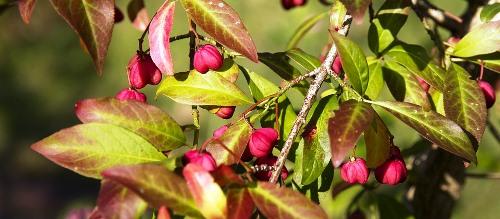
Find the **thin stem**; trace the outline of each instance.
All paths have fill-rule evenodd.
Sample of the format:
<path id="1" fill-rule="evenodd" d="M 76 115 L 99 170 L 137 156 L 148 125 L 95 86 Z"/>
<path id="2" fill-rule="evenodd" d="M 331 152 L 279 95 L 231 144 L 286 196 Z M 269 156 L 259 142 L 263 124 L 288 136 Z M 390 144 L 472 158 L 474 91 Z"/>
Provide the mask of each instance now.
<path id="1" fill-rule="evenodd" d="M 152 21 L 156 15 L 158 13 L 155 13 L 152 17 L 145 29 L 141 36 L 138 40 L 139 44 L 139 51 L 142 53 L 144 53 L 143 46 L 144 39 L 146 35 L 149 31 L 149 27 L 150 27 Z"/>
<path id="2" fill-rule="evenodd" d="M 272 175 L 268 182 L 276 183 L 280 175 L 286 159 L 297 136 L 300 130 L 304 124 L 307 116 L 317 94 L 322 84 L 331 70 L 331 66 L 337 54 L 337 50 L 336 46 L 332 46 L 325 60 L 319 69 L 319 73 L 317 73 L 314 80 L 310 86 L 305 98 L 302 106 L 285 143 L 282 149 L 277 161 L 275 165 L 275 169 L 272 173 Z M 352 16 L 346 16 L 344 22 L 344 26 L 339 31 L 340 34 L 346 35 L 350 26 L 350 22 L 352 21 Z"/>
<path id="3" fill-rule="evenodd" d="M 192 112 L 193 124 L 195 128 L 193 130 L 193 147 L 195 147 L 196 148 L 198 144 L 199 138 L 200 123 L 199 122 L 199 111 L 197 107 L 198 106 L 193 105 L 192 108 Z"/>

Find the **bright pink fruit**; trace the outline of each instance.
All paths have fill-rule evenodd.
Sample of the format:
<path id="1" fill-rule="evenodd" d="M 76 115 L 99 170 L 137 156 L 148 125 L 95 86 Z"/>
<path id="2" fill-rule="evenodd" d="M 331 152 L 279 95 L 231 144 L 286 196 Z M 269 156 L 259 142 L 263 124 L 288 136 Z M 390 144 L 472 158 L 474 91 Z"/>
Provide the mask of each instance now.
<path id="1" fill-rule="evenodd" d="M 341 60 L 339 56 L 336 56 L 332 65 L 332 70 L 338 75 L 339 75 L 342 69 L 342 64 Z"/>
<path id="2" fill-rule="evenodd" d="M 218 138 L 222 136 L 228 128 L 228 126 L 224 125 L 220 127 L 213 132 L 213 136 L 214 138 Z"/>
<path id="3" fill-rule="evenodd" d="M 222 56 L 215 46 L 209 44 L 199 47 L 198 49 L 195 53 L 193 63 L 195 69 L 199 72 L 204 74 L 205 73 L 209 70 L 216 70 L 220 68 L 223 64 L 223 58 Z"/>
<path id="4" fill-rule="evenodd" d="M 117 93 L 115 97 L 116 98 L 119 100 L 135 100 L 141 102 L 146 102 L 147 100 L 147 99 L 146 95 L 140 92 L 133 89 L 127 88 L 126 88 Z"/>
<path id="5" fill-rule="evenodd" d="M 256 130 L 251 134 L 248 146 L 249 149 L 251 154 L 257 158 L 264 157 L 270 154 L 274 145 L 278 139 L 278 134 L 276 130 L 272 128 L 261 128 Z"/>
<path id="6" fill-rule="evenodd" d="M 277 157 L 273 156 L 265 156 L 267 157 L 258 158 L 255 162 L 255 166 L 259 167 L 258 168 L 258 169 L 262 169 L 262 167 L 267 168 L 274 166 L 277 161 Z M 272 171 L 268 171 L 264 170 L 265 171 L 259 171 L 255 173 L 255 177 L 259 180 L 264 181 L 268 181 L 272 175 Z M 281 176 L 282 180 L 285 180 L 288 176 L 288 171 L 284 165 L 281 172 Z"/>
<path id="7" fill-rule="evenodd" d="M 419 77 L 417 77 L 417 79 L 420 85 L 425 92 L 429 92 L 428 91 L 430 87 L 430 86 L 426 81 Z"/>
<path id="8" fill-rule="evenodd" d="M 140 89 L 144 87 L 148 84 L 157 85 L 161 80 L 162 76 L 161 72 L 154 63 L 151 58 L 149 54 L 139 55 L 141 54 L 135 54 L 130 60 L 127 69 L 128 78 L 130 86 L 136 89 Z"/>
<path id="9" fill-rule="evenodd" d="M 407 171 L 405 163 L 403 159 L 395 158 L 390 158 L 381 165 L 375 169 L 375 174 L 377 181 L 383 184 L 394 185 L 401 183 L 405 181 L 407 176 Z"/>
<path id="10" fill-rule="evenodd" d="M 369 174 L 368 166 L 367 168 L 366 161 L 362 158 L 356 158 L 352 157 L 351 160 L 341 165 L 341 178 L 346 182 L 352 184 L 357 183 L 361 184 L 365 184 L 368 180 Z"/>
<path id="11" fill-rule="evenodd" d="M 215 114 L 219 117 L 223 119 L 228 119 L 232 117 L 234 113 L 235 109 L 235 106 L 228 106 L 226 107 L 220 107 L 218 111 Z"/>
<path id="12" fill-rule="evenodd" d="M 182 160 L 184 165 L 191 163 L 197 164 L 203 168 L 208 171 L 212 171 L 216 169 L 217 165 L 214 159 L 210 153 L 206 151 L 191 150 L 187 152 L 183 156 Z"/>
<path id="13" fill-rule="evenodd" d="M 486 107 L 489 108 L 491 108 L 494 104 L 496 100 L 496 97 L 495 90 L 488 82 L 484 81 L 480 80 L 482 81 L 478 81 L 480 87 L 484 95 L 486 103 Z"/>
<path id="14" fill-rule="evenodd" d="M 301 6 L 307 3 L 307 0 L 282 0 L 281 2 L 284 9 L 290 9 L 294 7 Z"/>

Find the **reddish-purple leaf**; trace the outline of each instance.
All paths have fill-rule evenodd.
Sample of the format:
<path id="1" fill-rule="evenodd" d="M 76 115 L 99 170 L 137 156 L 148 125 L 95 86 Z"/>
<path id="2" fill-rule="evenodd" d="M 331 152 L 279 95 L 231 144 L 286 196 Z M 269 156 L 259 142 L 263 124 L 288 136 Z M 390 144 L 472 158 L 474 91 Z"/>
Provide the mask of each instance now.
<path id="1" fill-rule="evenodd" d="M 24 22 L 27 24 L 30 22 L 34 7 L 35 7 L 36 1 L 37 0 L 18 0 L 18 8 L 21 16 Z"/>
<path id="2" fill-rule="evenodd" d="M 167 207 L 163 206 L 162 205 L 158 211 L 157 218 L 158 219 L 170 219 L 171 217 L 170 218 L 170 213 L 168 211 Z"/>
<path id="3" fill-rule="evenodd" d="M 364 15 L 368 7 L 372 0 L 340 0 L 346 7 L 348 11 L 349 14 L 351 14 L 357 23 L 361 23 L 363 20 Z"/>
<path id="4" fill-rule="evenodd" d="M 167 206 L 178 213 L 198 217 L 201 215 L 196 206 L 192 196 L 187 186 L 186 181 L 160 164 L 149 163 L 129 166 L 121 166 L 105 170 L 102 174 L 105 179 L 109 179 L 122 185 L 133 191 L 140 196 L 151 205 L 156 208 L 163 206 Z"/>
<path id="5" fill-rule="evenodd" d="M 258 62 L 258 57 L 255 45 L 247 30 L 236 11 L 225 2 L 222 0 L 180 0 L 183 6 L 191 19 L 207 33 L 216 39 L 215 40 L 233 50 L 240 53 L 255 62 Z"/>
<path id="6" fill-rule="evenodd" d="M 365 142 L 366 148 L 366 163 L 369 168 L 375 168 L 385 162 L 389 156 L 390 149 L 392 142 L 392 136 L 388 129 L 377 113 L 375 113 L 372 123 L 364 133 Z"/>
<path id="7" fill-rule="evenodd" d="M 255 205 L 249 193 L 247 188 L 232 188 L 228 190 L 227 197 L 228 212 L 227 219 L 246 219 L 250 218 L 255 208 Z"/>
<path id="8" fill-rule="evenodd" d="M 239 120 L 239 121 L 230 126 L 218 140 L 214 140 L 208 145 L 206 149 L 210 152 L 216 161 L 218 165 L 224 164 L 229 165 L 235 164 L 242 155 L 246 147 L 250 137 L 252 131 L 252 127 L 244 120 Z M 232 153 L 228 152 L 227 149 L 231 150 Z"/>
<path id="9" fill-rule="evenodd" d="M 175 149 L 185 144 L 186 139 L 184 134 L 179 125 L 166 113 L 157 107 L 136 101 L 121 101 L 114 98 L 100 98 L 98 99 L 88 99 L 80 101 L 75 105 L 75 112 L 79 119 L 84 123 L 88 123 L 92 122 L 112 124 L 120 126 L 139 134 L 151 143 L 159 150 L 163 151 Z"/>
<path id="10" fill-rule="evenodd" d="M 101 181 L 101 186 L 98 197 L 97 202 L 97 206 L 92 213 L 94 215 L 90 218 L 98 218 L 98 216 L 102 218 L 108 218 L 112 219 L 125 218 L 139 218 L 147 207 L 147 203 L 143 200 L 136 194 L 130 190 L 115 182 L 105 179 Z"/>
<path id="11" fill-rule="evenodd" d="M 163 5 L 159 8 L 151 22 L 149 29 L 149 36 L 148 34 L 150 50 L 151 57 L 155 64 L 164 74 L 169 75 L 173 75 L 174 73 L 173 64 L 171 55 L 169 37 L 170 39 L 170 33 L 172 29 L 175 7 L 175 1 L 171 2 L 165 1 Z"/>
<path id="12" fill-rule="evenodd" d="M 349 151 L 353 149 L 359 137 L 369 126 L 373 119 L 374 111 L 370 105 L 366 103 L 353 100 L 351 100 L 342 103 L 339 110 L 335 111 L 334 117 L 330 118 L 328 128 L 332 157 L 332 161 L 335 167 L 339 167 L 342 162 Z"/>
<path id="13" fill-rule="evenodd" d="M 321 207 L 316 204 L 299 192 L 285 187 L 279 187 L 278 185 L 265 182 L 258 182 L 256 186 L 249 188 L 249 193 L 260 212 L 267 218 L 280 219 L 302 219 L 307 218 L 324 219 L 328 218 L 326 214 Z"/>
<path id="14" fill-rule="evenodd" d="M 101 171 L 114 166 L 150 162 L 157 162 L 165 159 L 164 155 L 142 137 L 121 127 L 109 124 L 93 123 L 88 123 L 71 127 L 60 131 L 32 145 L 31 148 L 55 163 L 63 167 L 67 168 L 87 177 L 100 178 Z"/>
<path id="15" fill-rule="evenodd" d="M 149 18 L 145 5 L 143 0 L 131 0 L 127 6 L 127 13 L 130 20 L 135 28 L 141 31 L 143 31 L 146 29 L 150 19 Z"/>
<path id="16" fill-rule="evenodd" d="M 189 189 L 194 198 L 194 200 L 198 208 L 204 217 L 210 219 L 221 219 L 226 217 L 227 211 L 227 200 L 225 195 L 221 188 L 214 180 L 214 179 L 208 171 L 201 166 L 197 164 L 190 163 L 183 168 L 183 175 L 186 180 Z"/>
<path id="17" fill-rule="evenodd" d="M 87 51 L 88 51 L 92 58 L 99 74 L 102 74 L 105 59 L 111 38 L 114 22 L 114 11 L 115 5 L 113 0 L 51 0 L 52 4 L 56 10 L 77 33 L 84 44 Z"/>

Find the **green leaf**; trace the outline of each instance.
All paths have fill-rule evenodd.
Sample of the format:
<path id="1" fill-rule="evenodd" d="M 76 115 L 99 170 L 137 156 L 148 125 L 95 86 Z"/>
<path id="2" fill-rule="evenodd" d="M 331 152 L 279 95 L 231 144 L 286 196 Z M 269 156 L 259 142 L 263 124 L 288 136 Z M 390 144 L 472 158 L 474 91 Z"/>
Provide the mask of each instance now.
<path id="1" fill-rule="evenodd" d="M 106 123 L 120 126 L 140 135 L 151 143 L 160 151 L 166 151 L 175 149 L 186 144 L 186 138 L 180 126 L 166 113 L 157 107 L 136 101 L 121 101 L 114 98 L 101 98 L 99 99 L 88 99 L 80 101 L 75 105 L 75 112 L 78 118 L 84 123 Z"/>
<path id="2" fill-rule="evenodd" d="M 239 159 L 242 155 L 245 149 L 250 138 L 252 132 L 252 128 L 246 120 L 242 119 L 229 126 L 223 135 L 218 138 L 218 140 L 211 141 L 206 148 L 207 151 L 211 153 L 215 160 L 218 165 L 224 164 L 231 165 L 237 163 Z M 228 152 L 227 149 L 231 150 L 232 153 Z M 223 143 L 223 145 L 220 144 Z"/>
<path id="3" fill-rule="evenodd" d="M 252 215 L 255 208 L 255 205 L 249 193 L 247 188 L 230 188 L 227 193 L 228 216 L 226 217 L 229 219 L 249 219 Z"/>
<path id="4" fill-rule="evenodd" d="M 173 21 L 175 9 L 175 1 L 171 2 L 165 1 L 163 5 L 158 9 L 149 26 L 148 37 L 150 49 L 150 53 L 151 57 L 155 64 L 162 73 L 166 75 L 174 75 L 174 70 L 172 58 L 170 48 L 170 33 L 172 29 L 173 25 Z"/>
<path id="5" fill-rule="evenodd" d="M 366 148 L 366 163 L 369 168 L 375 168 L 379 166 L 387 160 L 389 156 L 390 148 L 392 144 L 392 139 L 393 137 L 379 115 L 375 113 L 372 123 L 364 133 L 365 142 Z"/>
<path id="6" fill-rule="evenodd" d="M 18 0 L 18 6 L 19 12 L 23 20 L 26 24 L 29 24 L 36 2 L 36 0 Z"/>
<path id="7" fill-rule="evenodd" d="M 361 23 L 365 14 L 366 10 L 371 2 L 371 0 L 340 0 L 345 6 L 348 9 L 349 15 L 350 13 L 353 17 L 357 22 L 357 23 Z"/>
<path id="8" fill-rule="evenodd" d="M 500 13 L 500 3 L 495 3 L 488 5 L 484 6 L 482 10 L 481 9 L 480 17 L 481 21 L 486 22 L 490 21 L 493 18 L 499 13 Z"/>
<path id="9" fill-rule="evenodd" d="M 190 105 L 206 105 L 229 106 L 235 106 L 247 104 L 251 104 L 252 102 L 238 87 L 220 75 L 213 72 L 209 72 L 204 75 L 193 70 L 188 73 L 180 73 L 173 76 L 167 76 L 160 85 L 157 91 L 157 95 L 162 94 L 180 103 Z"/>
<path id="10" fill-rule="evenodd" d="M 365 55 L 362 50 L 357 44 L 345 37 L 335 32 L 332 35 L 334 41 L 341 59 L 342 61 L 342 66 L 344 71 L 348 77 L 350 82 L 353 86 L 355 90 L 359 92 L 362 96 L 364 94 L 368 86 L 369 78 L 369 71 L 368 66 Z"/>
<path id="11" fill-rule="evenodd" d="M 340 29 L 343 25 L 345 20 L 345 16 L 347 15 L 347 10 L 345 6 L 342 2 L 338 1 L 334 1 L 333 4 L 330 9 L 330 25 L 329 29 L 332 30 Z"/>
<path id="12" fill-rule="evenodd" d="M 386 101 L 377 102 L 373 102 L 373 103 L 383 108 L 391 113 L 409 126 L 416 130 L 423 137 L 447 151 L 472 162 L 477 162 L 477 161 L 474 149 L 468 137 L 458 124 L 433 111 L 426 111 L 421 107 L 410 103 Z"/>
<path id="13" fill-rule="evenodd" d="M 409 70 L 414 74 L 420 77 L 432 86 L 438 90 L 443 91 L 444 84 L 445 70 L 433 63 L 431 59 L 428 55 L 426 51 L 423 47 L 416 45 L 407 44 L 400 41 L 398 44 L 390 48 L 390 50 L 385 54 L 385 58 L 397 62 Z"/>
<path id="14" fill-rule="evenodd" d="M 105 59 L 111 38 L 114 22 L 114 11 L 115 5 L 113 0 L 50 0 L 53 6 L 59 15 L 63 17 L 68 24 L 76 31 L 84 45 L 86 50 L 88 51 L 92 58 L 99 74 L 102 74 Z"/>
<path id="15" fill-rule="evenodd" d="M 353 149 L 359 137 L 369 126 L 372 121 L 375 112 L 374 111 L 370 104 L 353 100 L 349 100 L 349 101 L 341 103 L 339 110 L 335 111 L 335 115 L 329 120 L 328 130 L 330 139 L 333 166 L 337 167 L 341 164 L 348 152 Z"/>
<path id="16" fill-rule="evenodd" d="M 384 3 L 381 7 L 377 13 L 370 26 L 368 34 L 368 40 L 369 46 L 372 51 L 377 54 L 381 53 L 393 43 L 399 31 L 405 23 L 408 16 L 409 11 L 410 7 L 406 1 L 398 0 L 389 0 Z"/>
<path id="17" fill-rule="evenodd" d="M 289 62 L 290 58 L 287 56 L 285 52 L 271 53 L 266 52 L 264 53 L 259 53 L 259 61 L 260 61 L 276 73 L 282 78 L 286 80 L 291 80 L 301 74 L 299 70 L 293 67 Z"/>
<path id="18" fill-rule="evenodd" d="M 368 57 L 367 60 L 369 71 L 370 78 L 369 79 L 368 86 L 365 92 L 365 95 L 369 97 L 370 99 L 374 100 L 378 98 L 382 89 L 384 86 L 384 81 L 382 69 L 382 64 L 380 60 L 373 57 Z"/>
<path id="19" fill-rule="evenodd" d="M 296 48 L 298 44 L 309 31 L 320 21 L 327 15 L 328 15 L 328 12 L 323 12 L 318 14 L 307 19 L 302 23 L 299 26 L 288 42 L 287 45 L 287 50 L 294 48 Z"/>
<path id="20" fill-rule="evenodd" d="M 379 194 L 377 194 L 377 198 L 376 196 L 378 206 L 379 216 L 382 219 L 410 219 L 414 218 L 409 211 L 406 206 L 390 196 Z"/>
<path id="21" fill-rule="evenodd" d="M 237 52 L 245 56 L 254 62 L 258 62 L 258 57 L 255 45 L 247 30 L 236 11 L 228 4 L 222 0 L 180 0 L 186 12 L 191 19 L 207 33 L 220 43 Z"/>
<path id="22" fill-rule="evenodd" d="M 300 193 L 285 187 L 280 187 L 277 185 L 266 182 L 258 182 L 255 187 L 250 187 L 249 190 L 251 197 L 259 210 L 266 218 L 281 219 L 300 219 L 307 218 L 324 219 L 328 218 L 326 214 L 321 207 L 317 205 Z"/>
<path id="23" fill-rule="evenodd" d="M 101 181 L 101 187 L 99 193 L 95 210 L 92 212 L 92 216 L 88 218 L 139 218 L 143 214 L 147 207 L 147 203 L 139 196 L 135 193 L 119 184 L 110 180 L 105 179 Z"/>
<path id="24" fill-rule="evenodd" d="M 233 83 L 235 83 L 239 75 L 239 68 L 237 64 L 232 60 L 234 59 L 226 58 L 223 62 L 223 66 L 220 68 L 216 70 L 208 70 L 217 73 L 225 79 Z"/>
<path id="25" fill-rule="evenodd" d="M 140 196 L 156 209 L 162 206 L 167 206 L 172 209 L 177 213 L 189 215 L 189 216 L 200 217 L 201 215 L 196 206 L 193 197 L 188 189 L 186 181 L 174 173 L 168 170 L 163 166 L 159 164 L 142 164 L 126 166 L 121 166 L 108 169 L 102 173 L 105 178 L 118 183 L 133 191 Z"/>
<path id="26" fill-rule="evenodd" d="M 88 123 L 71 127 L 60 131 L 32 145 L 31 148 L 44 156 L 48 159 L 61 166 L 67 168 L 84 176 L 101 179 L 101 171 L 117 165 L 135 164 L 139 163 L 161 161 L 166 157 L 152 145 L 144 139 L 130 131 L 115 125 L 95 123 Z"/>
<path id="27" fill-rule="evenodd" d="M 463 57 L 468 57 L 496 52 L 500 50 L 500 21 L 494 21 L 482 24 L 472 30 L 463 37 L 455 46 L 453 53 L 454 56 Z"/>
<path id="28" fill-rule="evenodd" d="M 294 179 L 302 185 L 308 185 L 314 182 L 323 172 L 326 167 L 330 162 L 331 158 L 330 147 L 330 143 L 328 133 L 328 119 L 333 115 L 333 111 L 338 109 L 338 100 L 335 95 L 329 95 L 314 104 L 308 117 L 308 123 L 302 135 L 303 139 L 300 143 L 295 155 L 295 168 Z"/>
<path id="29" fill-rule="evenodd" d="M 426 109 L 432 108 L 428 99 L 427 92 L 421 87 L 419 82 L 416 76 L 411 72 L 396 62 L 390 60 L 386 60 L 384 68 L 384 76 L 388 83 L 392 86 L 388 86 L 391 93 L 396 100 L 403 102 L 407 102 L 415 104 L 421 106 Z"/>
<path id="30" fill-rule="evenodd" d="M 320 67 L 321 63 L 319 59 L 314 56 L 307 53 L 300 49 L 292 49 L 288 51 L 287 50 L 286 54 L 290 59 L 292 61 L 302 68 L 305 72 L 310 72 L 319 67 Z"/>
<path id="31" fill-rule="evenodd" d="M 484 96 L 476 80 L 471 80 L 468 72 L 457 64 L 452 63 L 447 73 L 444 96 L 444 109 L 446 113 L 446 117 L 454 121 L 469 133 L 473 135 L 476 141 L 479 142 L 485 130 L 487 115 L 487 111 Z"/>
<path id="32" fill-rule="evenodd" d="M 496 72 L 496 73 L 500 73 L 500 52 L 497 52 L 489 54 L 470 57 L 466 58 L 466 59 L 479 65 L 483 64 L 484 67 Z"/>
<path id="33" fill-rule="evenodd" d="M 255 100 L 260 100 L 273 94 L 279 91 L 279 88 L 275 84 L 263 77 L 257 73 L 244 70 L 243 73 L 245 77 L 249 87 L 251 93 Z"/>

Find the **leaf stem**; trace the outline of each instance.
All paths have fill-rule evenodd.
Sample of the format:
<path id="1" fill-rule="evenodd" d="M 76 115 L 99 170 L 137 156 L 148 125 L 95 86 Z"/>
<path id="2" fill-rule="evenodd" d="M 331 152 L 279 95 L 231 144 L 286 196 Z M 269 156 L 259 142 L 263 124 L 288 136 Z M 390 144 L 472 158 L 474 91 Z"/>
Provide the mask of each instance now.
<path id="1" fill-rule="evenodd" d="M 150 26 L 152 21 L 157 14 L 156 12 L 152 17 L 142 34 L 140 38 L 138 40 L 139 44 L 138 47 L 139 45 L 139 50 L 137 50 L 141 53 L 144 53 L 143 46 L 144 39 L 146 35 L 149 31 Z"/>
<path id="2" fill-rule="evenodd" d="M 286 159 L 289 153 L 297 135 L 304 124 L 307 116 L 317 94 L 324 80 L 327 78 L 328 74 L 333 75 L 333 71 L 331 70 L 331 66 L 337 54 L 337 49 L 335 45 L 332 45 L 326 59 L 319 68 L 315 69 L 312 73 L 317 70 L 319 71 L 315 76 L 315 78 L 310 86 L 305 98 L 302 106 L 285 143 L 282 149 L 275 166 L 276 167 L 271 176 L 268 182 L 276 183 L 280 175 Z M 352 18 L 350 15 L 346 15 L 344 21 L 344 25 L 339 31 L 340 34 L 346 35 L 349 29 Z M 339 79 L 338 76 L 335 78 Z"/>

